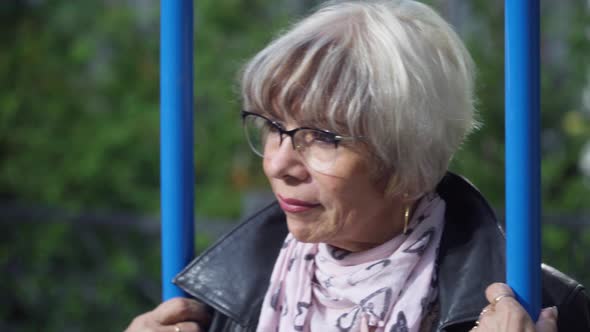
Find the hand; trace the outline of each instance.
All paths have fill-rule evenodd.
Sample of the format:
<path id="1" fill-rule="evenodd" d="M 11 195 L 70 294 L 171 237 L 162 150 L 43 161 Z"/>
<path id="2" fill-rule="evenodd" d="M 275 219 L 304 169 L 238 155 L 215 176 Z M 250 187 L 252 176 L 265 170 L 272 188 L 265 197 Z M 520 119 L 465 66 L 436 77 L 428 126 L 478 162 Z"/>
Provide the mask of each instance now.
<path id="1" fill-rule="evenodd" d="M 143 314 L 139 316 L 135 317 L 125 332 L 203 332 L 210 322 L 210 316 L 204 305 L 191 299 L 177 297 L 169 300 L 162 303 L 152 311 Z"/>
<path id="2" fill-rule="evenodd" d="M 500 331 L 505 332 L 557 332 L 557 307 L 543 308 L 535 325 L 526 311 L 518 302 L 514 297 L 512 290 L 508 285 L 501 283 L 495 283 L 486 288 L 486 297 L 490 304 L 483 309 L 478 321 L 471 331 L 484 332 L 496 332 Z"/>

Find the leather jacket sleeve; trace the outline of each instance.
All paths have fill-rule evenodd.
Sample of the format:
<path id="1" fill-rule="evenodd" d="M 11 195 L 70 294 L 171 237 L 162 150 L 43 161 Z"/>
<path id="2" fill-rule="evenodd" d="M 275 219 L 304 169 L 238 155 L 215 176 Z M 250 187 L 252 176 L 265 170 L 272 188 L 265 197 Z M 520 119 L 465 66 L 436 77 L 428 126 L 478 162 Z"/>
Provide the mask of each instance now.
<path id="1" fill-rule="evenodd" d="M 542 268 L 543 274 L 542 278 L 543 288 L 543 300 L 542 307 L 558 306 L 558 331 L 562 332 L 579 331 L 590 332 L 590 299 L 587 295 L 583 286 L 573 279 L 554 268 L 543 263 Z"/>
<path id="2" fill-rule="evenodd" d="M 566 298 L 562 304 L 558 304 L 558 331 L 590 331 L 590 300 L 584 289 L 581 285 L 577 285 Z"/>

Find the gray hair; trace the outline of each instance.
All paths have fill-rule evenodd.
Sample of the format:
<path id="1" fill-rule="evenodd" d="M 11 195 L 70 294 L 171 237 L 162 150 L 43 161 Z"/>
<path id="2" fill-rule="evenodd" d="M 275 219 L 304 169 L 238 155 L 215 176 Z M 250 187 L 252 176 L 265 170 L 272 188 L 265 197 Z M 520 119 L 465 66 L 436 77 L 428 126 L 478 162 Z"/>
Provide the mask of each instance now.
<path id="1" fill-rule="evenodd" d="M 377 0 L 373 1 L 347 1 L 330 2 L 277 38 L 245 65 L 242 77 L 242 96 L 245 109 L 285 119 L 293 119 L 301 124 L 320 123 L 327 129 L 345 134 L 365 137 L 379 177 L 388 181 L 387 190 L 392 195 L 406 193 L 417 195 L 433 190 L 444 175 L 453 156 L 469 133 L 476 127 L 474 100 L 474 65 L 469 53 L 451 26 L 428 6 L 411 0 Z"/>

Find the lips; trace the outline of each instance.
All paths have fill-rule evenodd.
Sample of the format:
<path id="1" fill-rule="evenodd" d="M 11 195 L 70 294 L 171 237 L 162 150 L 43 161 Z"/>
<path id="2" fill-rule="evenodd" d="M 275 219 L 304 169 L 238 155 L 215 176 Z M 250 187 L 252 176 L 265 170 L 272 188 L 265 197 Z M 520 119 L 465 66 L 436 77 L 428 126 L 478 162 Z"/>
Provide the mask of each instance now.
<path id="1" fill-rule="evenodd" d="M 322 204 L 309 202 L 291 198 L 287 198 L 280 196 L 282 195 L 277 195 L 279 203 L 281 207 L 285 212 L 294 213 L 299 213 L 311 210 L 312 209 L 321 205 Z"/>

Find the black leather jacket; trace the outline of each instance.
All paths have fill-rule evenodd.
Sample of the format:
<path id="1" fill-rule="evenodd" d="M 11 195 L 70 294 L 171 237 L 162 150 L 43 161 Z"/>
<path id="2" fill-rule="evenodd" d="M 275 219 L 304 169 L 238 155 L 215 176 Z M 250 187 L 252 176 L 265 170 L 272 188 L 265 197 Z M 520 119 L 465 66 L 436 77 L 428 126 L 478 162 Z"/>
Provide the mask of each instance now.
<path id="1" fill-rule="evenodd" d="M 439 292 L 438 311 L 433 330 L 450 332 L 471 330 L 482 309 L 488 304 L 483 292 L 490 283 L 505 280 L 505 243 L 503 233 L 492 210 L 477 189 L 459 176 L 448 173 L 437 187 L 437 192 L 446 202 L 446 221 L 439 252 Z M 213 319 L 208 331 L 255 331 L 261 307 L 274 263 L 287 232 L 285 216 L 275 202 L 242 223 L 191 263 L 173 281 L 198 300 L 210 306 Z M 590 301 L 581 285 L 553 268 L 543 265 L 543 307 L 556 305 L 559 311 L 558 328 L 560 332 L 581 331 L 590 331 Z"/>

